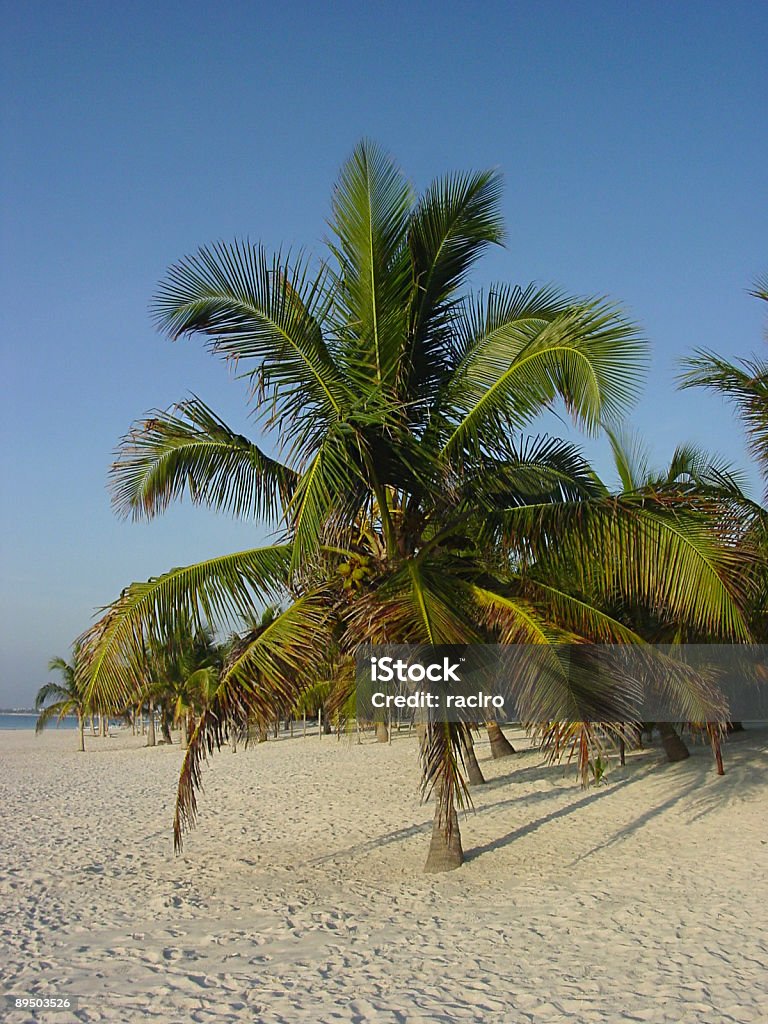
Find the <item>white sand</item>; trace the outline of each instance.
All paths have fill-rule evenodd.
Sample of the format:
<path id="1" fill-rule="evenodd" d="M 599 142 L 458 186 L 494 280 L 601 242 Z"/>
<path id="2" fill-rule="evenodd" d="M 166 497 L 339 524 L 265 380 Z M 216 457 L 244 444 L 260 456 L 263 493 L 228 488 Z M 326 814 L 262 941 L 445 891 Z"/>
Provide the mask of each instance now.
<path id="1" fill-rule="evenodd" d="M 415 740 L 402 737 L 390 746 L 314 737 L 221 752 L 207 771 L 200 826 L 188 839 L 183 858 L 173 856 L 170 827 L 180 748 L 141 749 L 142 738 L 88 739 L 89 753 L 76 753 L 74 732 L 0 733 L 0 965 L 5 993 L 82 997 L 79 1011 L 38 1015 L 11 1010 L 5 1020 L 95 1021 L 406 1022 L 416 1021 L 571 1022 L 764 1022 L 768 1003 L 768 828 L 767 733 L 750 732 L 727 743 L 725 778 L 717 778 L 705 747 L 684 764 L 667 766 L 656 748 L 632 758 L 626 769 L 614 768 L 599 789 L 583 793 L 570 770 L 542 766 L 532 750 L 495 763 L 483 741 L 477 751 L 490 784 L 474 792 L 477 811 L 461 822 L 468 863 L 448 876 L 423 876 L 432 808 L 419 805 Z"/>

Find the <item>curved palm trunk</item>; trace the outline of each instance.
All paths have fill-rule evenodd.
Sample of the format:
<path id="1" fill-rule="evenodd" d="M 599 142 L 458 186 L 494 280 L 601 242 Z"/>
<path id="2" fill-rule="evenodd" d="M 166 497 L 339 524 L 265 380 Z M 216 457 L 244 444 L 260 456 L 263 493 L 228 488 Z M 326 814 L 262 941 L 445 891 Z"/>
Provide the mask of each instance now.
<path id="1" fill-rule="evenodd" d="M 515 754 L 515 749 L 504 735 L 499 725 L 495 722 L 486 722 L 486 726 L 490 743 L 492 756 L 494 760 Z"/>
<path id="2" fill-rule="evenodd" d="M 485 779 L 476 757 L 473 740 L 470 737 L 464 748 L 464 760 L 467 771 L 468 784 L 471 786 L 481 785 L 486 783 Z"/>
<path id="3" fill-rule="evenodd" d="M 690 753 L 686 745 L 671 723 L 656 723 L 668 761 L 672 763 L 683 761 L 689 757 Z"/>
<path id="4" fill-rule="evenodd" d="M 456 869 L 463 864 L 464 858 L 457 813 L 455 807 L 451 805 L 449 826 L 447 829 L 440 816 L 441 799 L 439 791 L 435 796 L 435 813 L 429 850 L 424 869 L 425 873 L 440 873 Z"/>

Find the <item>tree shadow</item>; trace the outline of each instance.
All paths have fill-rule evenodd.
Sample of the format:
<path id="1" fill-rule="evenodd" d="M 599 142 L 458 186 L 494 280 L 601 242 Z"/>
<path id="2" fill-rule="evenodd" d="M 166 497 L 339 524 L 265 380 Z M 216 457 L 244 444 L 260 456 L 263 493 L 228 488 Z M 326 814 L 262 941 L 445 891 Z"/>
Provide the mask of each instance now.
<path id="1" fill-rule="evenodd" d="M 604 789 L 585 793 L 581 798 L 536 819 L 495 840 L 465 851 L 465 860 L 472 860 L 486 853 L 502 848 L 552 822 L 576 812 L 585 805 L 592 804 L 613 794 L 618 790 L 634 783 L 638 779 L 628 778 L 615 783 Z M 495 811 L 514 806 L 518 807 L 534 802 L 527 797 L 489 805 L 482 809 Z M 562 795 L 562 791 L 554 790 L 548 793 L 531 794 L 528 796 L 540 798 Z"/>

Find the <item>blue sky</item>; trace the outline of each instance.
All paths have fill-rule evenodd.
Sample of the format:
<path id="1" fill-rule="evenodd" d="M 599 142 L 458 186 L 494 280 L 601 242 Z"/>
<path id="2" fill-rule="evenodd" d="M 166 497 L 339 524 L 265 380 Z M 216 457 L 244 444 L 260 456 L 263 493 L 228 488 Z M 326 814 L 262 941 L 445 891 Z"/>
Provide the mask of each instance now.
<path id="1" fill-rule="evenodd" d="M 745 292 L 758 273 L 768 271 L 767 6 L 757 3 L 295 3 L 14 3 L 3 4 L 2 73 L 2 303 L 0 705 L 28 704 L 53 653 L 66 654 L 70 641 L 125 584 L 201 558 L 260 542 L 259 528 L 181 506 L 151 524 L 123 523 L 111 513 L 105 482 L 113 446 L 135 418 L 195 391 L 239 429 L 248 431 L 243 388 L 195 342 L 172 344 L 154 333 L 147 304 L 166 266 L 204 242 L 247 235 L 267 243 L 320 248 L 335 171 L 361 136 L 369 135 L 392 152 L 419 188 L 446 170 L 498 166 L 505 172 L 509 243 L 480 266 L 474 282 L 552 280 L 575 292 L 607 294 L 622 302 L 645 329 L 654 353 L 645 393 L 632 418 L 661 462 L 680 440 L 696 440 L 747 466 L 743 439 L 729 412 L 714 396 L 674 391 L 678 359 L 695 346 L 711 347 L 732 358 L 762 349 L 764 310 Z M 590 445 L 599 465 L 606 466 L 603 447 Z"/>

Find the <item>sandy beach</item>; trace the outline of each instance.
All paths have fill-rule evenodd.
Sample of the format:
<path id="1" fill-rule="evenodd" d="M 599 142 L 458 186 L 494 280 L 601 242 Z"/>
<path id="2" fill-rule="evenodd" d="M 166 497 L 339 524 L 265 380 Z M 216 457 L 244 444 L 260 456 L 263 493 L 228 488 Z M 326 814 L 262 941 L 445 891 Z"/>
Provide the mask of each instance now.
<path id="1" fill-rule="evenodd" d="M 726 777 L 715 776 L 709 751 L 699 745 L 688 762 L 667 766 L 656 746 L 630 757 L 626 768 L 613 767 L 601 787 L 583 792 L 570 769 L 543 765 L 535 750 L 493 762 L 484 739 L 477 750 L 489 784 L 474 792 L 476 810 L 461 820 L 467 864 L 449 875 L 423 876 L 432 809 L 419 803 L 415 738 L 399 737 L 390 746 L 333 737 L 281 740 L 217 755 L 206 772 L 199 827 L 188 837 L 182 857 L 173 855 L 171 825 L 180 746 L 143 749 L 143 738 L 119 732 L 108 740 L 88 738 L 88 753 L 77 754 L 73 732 L 50 732 L 37 738 L 30 732 L 3 732 L 0 740 L 2 840 L 0 870 L 2 990 L 15 996 L 79 996 L 78 1009 L 36 1015 L 12 1009 L 4 1019 L 70 1021 L 375 1022 L 393 1024 L 415 1021 L 596 1022 L 636 1021 L 758 1024 L 768 1001 L 768 831 L 766 827 L 768 732 L 751 730 L 726 744 Z"/>

